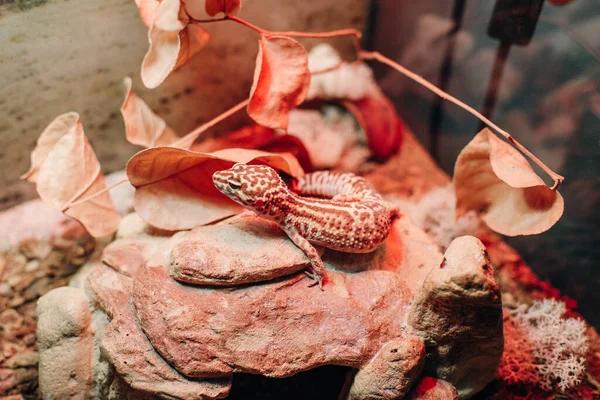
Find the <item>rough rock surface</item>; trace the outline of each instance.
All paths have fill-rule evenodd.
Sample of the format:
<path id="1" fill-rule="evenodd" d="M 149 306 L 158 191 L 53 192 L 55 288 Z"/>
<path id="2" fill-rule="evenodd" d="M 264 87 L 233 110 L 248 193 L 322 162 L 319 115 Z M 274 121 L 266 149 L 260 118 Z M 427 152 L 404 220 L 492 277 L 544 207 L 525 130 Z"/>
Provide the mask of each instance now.
<path id="1" fill-rule="evenodd" d="M 36 302 L 40 296 L 54 288 L 66 285 L 70 277 L 88 258 L 97 244 L 81 227 L 76 221 L 68 219 L 57 221 L 50 215 L 48 221 L 44 220 L 46 207 L 40 207 L 39 202 L 32 202 L 4 212 L 0 213 L 0 397 L 13 395 L 18 397 L 22 395 L 25 399 L 34 398 L 38 387 L 38 369 L 39 353 L 36 344 Z M 4 244 L 12 248 L 5 253 L 1 253 Z M 22 226 L 17 222 L 22 216 L 25 220 Z M 19 245 L 14 245 L 13 239 L 17 241 Z"/>
<path id="2" fill-rule="evenodd" d="M 184 283 L 213 286 L 232 286 L 278 278 L 302 270 L 310 264 L 304 253 L 292 243 L 278 226 L 247 212 L 215 225 L 196 228 L 186 235 L 181 235 L 181 240 L 171 249 L 169 272 L 172 278 Z M 386 242 L 374 252 L 363 254 L 344 253 L 318 247 L 327 268 L 347 272 L 374 270 L 395 271 L 413 291 L 421 285 L 430 269 L 437 263 L 442 254 L 424 232 L 417 228 L 405 217 L 395 221 Z M 129 266 L 139 264 L 150 254 L 137 252 L 135 248 L 155 250 L 157 242 L 151 242 L 152 238 L 147 236 L 148 241 L 135 240 L 114 242 L 103 252 L 103 262 L 112 266 L 119 264 L 122 272 L 130 277 Z M 226 255 L 221 250 L 226 247 L 230 249 Z"/>
<path id="3" fill-rule="evenodd" d="M 37 314 L 38 322 L 37 331 L 40 354 L 39 367 L 40 373 L 39 384 L 43 393 L 51 394 L 50 398 L 59 399 L 78 399 L 91 397 L 93 389 L 93 377 L 94 373 L 92 363 L 94 348 L 94 337 L 91 328 L 92 312 L 88 306 L 88 302 L 83 292 L 75 288 L 65 287 L 56 289 L 41 297 L 38 303 Z"/>
<path id="4" fill-rule="evenodd" d="M 474 237 L 458 238 L 443 257 L 426 236 L 405 218 L 398 219 L 385 246 L 373 254 L 353 259 L 342 253 L 327 251 L 323 256 L 329 269 L 329 279 L 324 291 L 309 286 L 298 266 L 305 267 L 304 257 L 277 227 L 247 213 L 211 226 L 168 237 L 141 232 L 115 242 L 105 249 L 103 259 L 109 266 L 98 264 L 86 272 L 85 288 L 78 290 L 73 306 L 83 307 L 82 298 L 105 317 L 97 319 L 96 325 L 88 321 L 90 314 L 81 314 L 73 324 L 82 334 L 71 337 L 60 336 L 56 328 L 40 330 L 40 344 L 56 340 L 58 344 L 79 353 L 83 372 L 99 364 L 94 345 L 87 340 L 96 336 L 102 355 L 110 365 L 103 378 L 87 372 L 73 381 L 90 392 L 112 394 L 118 398 L 144 392 L 163 398 L 190 399 L 221 398 L 229 394 L 233 373 L 250 373 L 273 377 L 285 377 L 323 365 L 334 364 L 359 369 L 348 396 L 353 399 L 399 399 L 405 397 L 425 369 L 459 387 L 463 395 L 469 395 L 480 381 L 490 381 L 497 362 L 492 351 L 484 358 L 474 359 L 472 353 L 463 349 L 466 343 L 479 345 L 477 335 L 484 333 L 492 344 L 501 333 L 476 327 L 487 318 L 492 326 L 501 326 L 501 311 L 496 322 L 490 308 L 501 301 L 481 243 Z M 188 276 L 200 277 L 222 264 L 243 265 L 219 281 L 197 279 L 195 286 L 173 279 L 173 268 L 187 268 Z M 40 302 L 40 313 L 59 307 L 61 319 L 68 320 L 70 309 L 62 310 L 59 304 L 61 295 L 53 292 Z M 68 374 L 73 365 L 68 352 L 56 358 L 62 361 L 55 374 Z M 43 393 L 60 393 L 59 389 L 45 384 Z M 42 359 L 48 359 L 52 346 L 44 345 Z M 263 281 L 249 284 L 244 272 Z M 208 247 L 217 255 L 202 257 Z M 452 296 L 452 307 L 447 306 L 448 296 Z M 234 264 L 244 257 L 246 264 Z M 230 287 L 218 286 L 227 281 Z"/>
<path id="5" fill-rule="evenodd" d="M 131 284 L 130 279 L 126 278 L 114 271 L 97 269 L 88 279 L 88 288 L 93 293 L 92 298 L 99 303 L 112 319 L 106 327 L 102 343 L 102 350 L 123 380 L 134 389 L 160 396 L 165 395 L 178 399 L 199 399 L 224 397 L 229 391 L 230 385 L 229 379 L 195 382 L 184 378 L 164 360 L 158 356 L 138 325 L 130 301 Z"/>
<path id="6" fill-rule="evenodd" d="M 413 333 L 424 340 L 428 350 L 428 355 L 425 371 L 451 383 L 456 387 L 460 397 L 467 397 L 481 390 L 494 375 L 503 350 L 502 307 L 499 288 L 494 278 L 494 273 L 484 246 L 479 240 L 471 236 L 463 236 L 454 240 L 446 252 L 443 260 L 439 267 L 431 271 L 414 301 L 409 321 Z"/>
<path id="7" fill-rule="evenodd" d="M 424 368 L 425 347 L 422 341 L 415 337 L 407 337 L 390 341 L 383 346 L 375 359 L 356 375 L 348 397 L 349 400 L 385 399 L 399 399 L 404 397 L 412 385 L 419 377 Z"/>
<path id="8" fill-rule="evenodd" d="M 322 291 L 308 286 L 308 281 L 300 275 L 270 283 L 223 290 L 204 288 L 192 289 L 170 280 L 163 256 L 158 253 L 139 274 L 134 285 L 134 302 L 142 328 L 160 354 L 185 375 L 195 377 L 221 376 L 235 372 L 259 373 L 274 377 L 285 377 L 318 365 L 334 364 L 358 367 L 365 364 L 389 339 L 402 336 L 402 309 L 407 307 L 412 296 L 398 276 L 390 271 L 368 271 L 358 274 L 347 274 L 331 271 L 326 289 Z"/>
<path id="9" fill-rule="evenodd" d="M 292 243 L 276 224 L 259 218 L 252 214 L 246 213 L 216 225 L 200 227 L 195 229 L 172 249 L 170 264 L 170 274 L 173 279 L 183 282 L 205 285 L 230 286 L 263 281 L 294 273 L 307 267 L 310 263 L 308 257 L 296 246 Z M 228 248 L 228 252 L 223 252 L 223 248 Z"/>

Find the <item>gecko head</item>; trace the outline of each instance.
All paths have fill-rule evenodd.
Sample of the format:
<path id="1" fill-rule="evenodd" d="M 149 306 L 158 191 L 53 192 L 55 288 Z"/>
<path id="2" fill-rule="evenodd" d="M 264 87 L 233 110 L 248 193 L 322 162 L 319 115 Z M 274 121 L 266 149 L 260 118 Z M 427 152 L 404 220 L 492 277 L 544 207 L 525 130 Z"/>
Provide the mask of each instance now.
<path id="1" fill-rule="evenodd" d="M 276 171 L 272 168 L 264 165 L 248 165 L 239 163 L 226 170 L 218 171 L 213 174 L 213 182 L 216 188 L 221 192 L 237 203 L 245 207 L 261 213 L 269 209 L 272 201 L 288 191 L 287 187 Z"/>

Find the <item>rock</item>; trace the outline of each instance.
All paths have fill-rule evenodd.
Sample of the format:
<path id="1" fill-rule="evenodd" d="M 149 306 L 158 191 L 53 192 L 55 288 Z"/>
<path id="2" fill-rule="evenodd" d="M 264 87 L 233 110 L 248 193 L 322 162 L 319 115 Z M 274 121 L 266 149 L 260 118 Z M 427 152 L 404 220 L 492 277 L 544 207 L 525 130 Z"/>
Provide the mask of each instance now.
<path id="1" fill-rule="evenodd" d="M 452 384 L 442 380 L 430 377 L 423 377 L 411 392 L 409 396 L 408 400 L 458 400 L 459 398 L 455 388 L 454 388 Z"/>
<path id="2" fill-rule="evenodd" d="M 13 309 L 8 309 L 0 314 L 0 325 L 2 329 L 4 335 L 9 337 L 13 335 L 14 331 L 15 331 L 21 327 L 24 321 L 23 316 Z"/>
<path id="3" fill-rule="evenodd" d="M 359 371 L 355 378 L 348 397 L 349 400 L 392 399 L 400 399 L 404 397 L 413 384 L 419 377 L 424 367 L 425 347 L 422 341 L 415 337 L 394 339 L 383 346 L 375 359 L 363 369 Z"/>
<path id="4" fill-rule="evenodd" d="M 0 296 L 7 297 L 9 297 L 12 293 L 12 288 L 7 283 L 3 282 L 1 282 L 0 285 Z"/>
<path id="5" fill-rule="evenodd" d="M 126 276 L 120 274 L 106 267 L 99 266 L 89 274 L 86 283 L 86 292 L 96 306 L 107 314 L 110 319 L 114 318 L 122 308 L 127 307 L 130 301 L 132 289 L 132 279 Z"/>
<path id="6" fill-rule="evenodd" d="M 39 360 L 39 355 L 37 352 L 29 350 L 29 351 L 18 353 L 14 356 L 7 360 L 4 365 L 9 368 L 14 369 L 19 367 L 23 367 L 36 366 Z"/>
<path id="7" fill-rule="evenodd" d="M 44 398 L 59 399 L 73 399 L 90 398 L 93 390 L 93 381 L 92 360 L 94 349 L 94 339 L 91 325 L 92 317 L 87 298 L 81 290 L 69 287 L 62 287 L 49 292 L 39 299 L 37 313 L 38 321 L 37 332 L 40 355 L 39 362 L 39 384 Z"/>
<path id="8" fill-rule="evenodd" d="M 48 241 L 54 236 L 62 223 L 69 218 L 44 203 L 39 199 L 21 204 L 5 211 L 0 212 L 0 252 L 8 251 L 9 249 L 18 247 L 20 243 L 28 239 L 37 239 L 41 241 Z"/>
<path id="9" fill-rule="evenodd" d="M 98 268 L 107 268 L 105 264 L 104 266 L 101 261 L 96 259 L 83 265 L 73 276 L 69 279 L 68 286 L 80 289 L 85 289 L 85 283 L 89 275 Z"/>
<path id="10" fill-rule="evenodd" d="M 138 270 L 143 267 L 148 259 L 166 239 L 162 237 L 154 237 L 145 235 L 145 236 L 132 239 L 122 240 L 116 241 L 108 245 L 104 250 L 102 254 L 102 262 L 117 271 L 129 277 L 134 277 Z"/>
<path id="11" fill-rule="evenodd" d="M 48 291 L 51 284 L 51 279 L 47 277 L 43 277 L 36 280 L 23 291 L 23 296 L 25 300 L 30 301 L 34 300 L 40 297 L 40 296 Z"/>
<path id="12" fill-rule="evenodd" d="M 205 380 L 198 382 L 189 380 L 182 376 L 158 356 L 135 321 L 132 308 L 126 305 L 119 312 L 107 327 L 102 342 L 102 350 L 120 375 L 132 388 L 163 397 L 178 399 L 200 400 L 222 398 L 228 394 L 231 384 L 230 379 Z"/>
<path id="13" fill-rule="evenodd" d="M 11 396 L 0 397 L 0 400 L 24 400 L 24 399 L 22 395 L 9 395 Z"/>
<path id="14" fill-rule="evenodd" d="M 287 275 L 304 269 L 310 264 L 309 259 L 287 236 L 276 224 L 258 217 L 250 213 L 246 213 L 218 224 L 196 228 L 175 245 L 171 253 L 170 274 L 173 279 L 183 282 L 203 285 L 230 286 L 263 281 Z"/>
<path id="15" fill-rule="evenodd" d="M 229 290 L 186 287 L 169 278 L 166 257 L 157 253 L 137 275 L 134 286 L 134 303 L 141 326 L 158 352 L 182 374 L 192 377 L 226 376 L 236 372 L 260 373 L 272 377 L 285 377 L 318 365 L 335 364 L 359 367 L 366 364 L 382 345 L 393 338 L 402 336 L 403 317 L 400 310 L 406 308 L 412 296 L 404 283 L 395 273 L 388 271 L 368 271 L 352 274 L 331 271 L 324 292 L 309 286 L 302 274 L 282 280 L 251 286 L 239 286 Z"/>
<path id="16" fill-rule="evenodd" d="M 454 385 L 461 398 L 468 397 L 479 391 L 493 378 L 503 351 L 503 324 L 500 291 L 494 278 L 493 269 L 483 245 L 476 237 L 464 236 L 454 240 L 449 247 L 439 267 L 431 270 L 413 304 L 409 321 L 413 333 L 423 340 L 427 347 L 428 356 L 425 368 L 426 373 L 445 380 Z"/>
<path id="17" fill-rule="evenodd" d="M 143 237 L 171 237 L 176 232 L 160 229 L 152 226 L 145 222 L 137 213 L 133 212 L 133 213 L 128 214 L 122 218 L 116 235 L 117 239 L 130 238 L 128 239 Z"/>
<path id="18" fill-rule="evenodd" d="M 48 256 L 52 250 L 52 246 L 49 242 L 32 239 L 26 239 L 19 244 L 19 250 L 23 255 L 29 259 L 40 259 L 44 258 Z"/>
<path id="19" fill-rule="evenodd" d="M 359 369 L 349 393 L 349 399 L 399 399 L 410 395 L 415 399 L 434 399 L 446 394 L 455 398 L 454 384 L 461 396 L 471 395 L 490 380 L 502 352 L 502 319 L 498 289 L 481 243 L 473 237 L 456 238 L 443 257 L 434 243 L 407 218 L 396 219 L 385 246 L 371 255 L 349 258 L 346 254 L 327 251 L 323 256 L 330 277 L 323 291 L 311 286 L 301 271 L 309 262 L 278 227 L 249 213 L 216 224 L 180 233 L 168 238 L 151 236 L 146 232 L 114 242 L 103 254 L 110 267 L 94 263 L 77 281 L 85 280 L 84 289 L 62 288 L 50 292 L 39 300 L 40 385 L 46 398 L 73 398 L 75 389 L 86 396 L 119 400 L 161 398 L 186 400 L 223 398 L 229 393 L 233 373 L 250 373 L 273 377 L 285 377 L 329 363 Z M 421 379 L 423 371 L 450 383 Z M 56 383 L 67 381 L 74 383 L 68 387 Z M 203 286 L 191 286 L 184 278 Z"/>

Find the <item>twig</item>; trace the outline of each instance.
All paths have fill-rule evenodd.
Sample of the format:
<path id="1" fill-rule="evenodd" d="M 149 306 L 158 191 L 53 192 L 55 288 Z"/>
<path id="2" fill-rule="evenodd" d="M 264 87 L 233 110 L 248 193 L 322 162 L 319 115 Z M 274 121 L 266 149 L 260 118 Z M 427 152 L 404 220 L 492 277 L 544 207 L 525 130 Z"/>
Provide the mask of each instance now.
<path id="1" fill-rule="evenodd" d="M 228 110 L 219 115 L 212 120 L 206 123 L 201 125 L 189 133 L 172 143 L 170 146 L 182 148 L 189 149 L 193 143 L 201 134 L 207 130 L 230 116 L 243 108 L 248 105 L 250 99 L 246 99 Z"/>
<path id="2" fill-rule="evenodd" d="M 362 38 L 362 33 L 356 29 L 351 28 L 325 32 L 308 32 L 286 31 L 272 31 L 266 30 L 240 18 L 233 16 L 229 16 L 225 18 L 227 19 L 243 25 L 265 36 L 285 36 L 292 37 L 315 38 L 328 38 L 342 36 L 353 36 L 357 38 Z"/>
<path id="3" fill-rule="evenodd" d="M 69 204 L 61 211 L 64 212 L 70 208 L 72 207 L 88 201 L 124 183 L 129 182 L 129 178 L 124 178 L 109 186 L 89 196 Z"/>
<path id="4" fill-rule="evenodd" d="M 212 19 L 203 19 L 205 20 L 200 19 L 196 19 L 188 16 L 189 17 L 188 22 L 188 23 L 199 24 L 211 23 L 215 22 L 219 22 L 224 21 L 228 19 L 227 17 Z"/>
<path id="5" fill-rule="evenodd" d="M 358 55 L 364 59 L 374 59 L 391 67 L 430 90 L 439 96 L 457 105 L 473 115 L 490 127 L 502 136 L 539 166 L 543 170 L 555 181 L 551 189 L 556 189 L 560 183 L 564 181 L 564 177 L 558 174 L 553 171 L 521 144 L 509 133 L 500 128 L 490 120 L 473 108 L 447 93 L 443 91 L 436 86 L 417 74 L 416 74 L 390 59 L 377 52 L 369 52 L 363 51 Z"/>

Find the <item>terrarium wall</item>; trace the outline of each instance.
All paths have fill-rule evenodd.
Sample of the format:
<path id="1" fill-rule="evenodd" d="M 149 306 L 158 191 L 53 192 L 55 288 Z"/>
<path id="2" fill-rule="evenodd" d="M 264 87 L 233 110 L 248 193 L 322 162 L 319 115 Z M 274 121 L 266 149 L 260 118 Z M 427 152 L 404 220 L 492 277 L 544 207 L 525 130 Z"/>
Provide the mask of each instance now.
<path id="1" fill-rule="evenodd" d="M 512 238 L 508 240 L 525 258 L 537 274 L 567 295 L 577 300 L 582 313 L 590 323 L 599 326 L 600 286 L 596 271 L 600 253 L 600 212 L 600 50 L 600 3 L 595 0 L 551 1 L 537 2 L 543 4 L 530 42 L 527 46 L 512 45 L 502 48 L 500 42 L 487 34 L 492 18 L 501 18 L 493 12 L 496 3 L 509 3 L 527 6 L 536 1 L 504 1 L 427 0 L 423 1 L 374 2 L 372 47 L 398 61 L 477 109 L 485 112 L 497 123 L 512 134 L 553 169 L 567 178 L 560 189 L 566 201 L 564 216 L 552 229 L 542 235 Z M 480 122 L 462 109 L 441 100 L 427 90 L 389 69 L 377 68 L 378 78 L 385 92 L 393 99 L 408 124 L 445 170 L 451 175 L 458 153 L 481 127 Z M 497 66 L 497 80 L 491 79 Z"/>
<path id="2" fill-rule="evenodd" d="M 242 100 L 250 92 L 259 36 L 234 23 L 207 24 L 206 28 L 212 36 L 211 42 L 202 52 L 173 74 L 157 89 L 149 90 L 142 85 L 139 76 L 140 64 L 148 47 L 147 30 L 140 19 L 134 0 L 65 0 L 0 0 L 0 210 L 37 196 L 33 184 L 18 180 L 29 167 L 29 155 L 44 127 L 59 114 L 72 110 L 79 112 L 85 122 L 86 133 L 105 171 L 110 172 L 121 168 L 138 148 L 125 141 L 124 127 L 119 111 L 124 95 L 123 77 L 133 77 L 134 89 L 179 135 L 184 134 Z M 351 27 L 363 29 L 368 0 L 316 0 L 299 2 L 291 0 L 261 0 L 245 2 L 241 17 L 272 30 L 317 31 Z M 352 56 L 352 42 L 343 38 L 330 42 L 345 55 Z M 221 131 L 228 130 L 242 122 L 239 115 L 216 127 Z M 307 39 L 304 43 L 309 49 L 317 41 Z"/>

